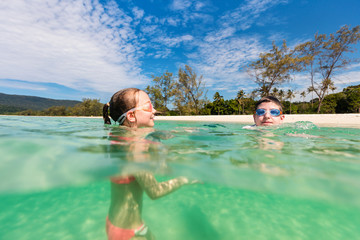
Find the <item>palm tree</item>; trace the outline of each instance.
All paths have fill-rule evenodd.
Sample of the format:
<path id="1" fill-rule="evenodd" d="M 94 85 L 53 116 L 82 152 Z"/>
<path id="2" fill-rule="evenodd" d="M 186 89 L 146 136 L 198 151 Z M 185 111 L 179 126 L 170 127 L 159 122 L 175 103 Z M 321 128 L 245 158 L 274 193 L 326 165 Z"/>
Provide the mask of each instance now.
<path id="1" fill-rule="evenodd" d="M 255 100 L 255 97 L 256 99 L 259 95 L 259 94 L 257 90 L 253 90 L 248 96 L 250 99 Z"/>
<path id="2" fill-rule="evenodd" d="M 306 94 L 306 92 L 304 91 L 300 93 L 300 94 L 303 99 L 303 107 L 304 109 L 304 105 Z"/>
<path id="3" fill-rule="evenodd" d="M 291 103 L 292 100 L 295 96 L 295 92 L 290 89 L 287 91 L 287 93 L 286 98 L 290 100 L 290 115 L 291 113 L 291 105 L 292 101 Z"/>
<path id="4" fill-rule="evenodd" d="M 285 92 L 281 89 L 279 92 L 278 97 L 279 97 L 281 102 L 282 102 L 284 97 L 285 97 Z"/>
<path id="5" fill-rule="evenodd" d="M 219 92 L 216 92 L 214 95 L 214 104 L 217 108 L 218 115 L 220 115 L 220 107 L 222 106 L 220 106 L 223 100 L 225 100 L 222 98 L 224 97 L 220 95 Z"/>
<path id="6" fill-rule="evenodd" d="M 279 91 L 276 87 L 274 88 L 273 88 L 272 92 L 272 96 L 276 97 L 277 98 L 278 98 L 279 92 Z"/>
<path id="7" fill-rule="evenodd" d="M 245 92 L 243 90 L 239 90 L 237 94 L 236 100 L 238 101 L 239 105 L 239 116 L 240 114 L 240 105 L 242 105 L 242 114 L 244 114 L 244 100 Z"/>
<path id="8" fill-rule="evenodd" d="M 304 91 L 300 93 L 300 94 L 303 99 L 303 103 L 305 101 L 306 93 L 305 91 Z"/>

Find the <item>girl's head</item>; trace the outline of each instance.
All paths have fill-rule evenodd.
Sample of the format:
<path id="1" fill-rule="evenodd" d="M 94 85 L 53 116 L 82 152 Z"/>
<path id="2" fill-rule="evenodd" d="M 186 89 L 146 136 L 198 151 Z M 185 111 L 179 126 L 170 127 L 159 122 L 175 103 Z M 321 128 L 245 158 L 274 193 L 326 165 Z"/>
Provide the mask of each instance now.
<path id="1" fill-rule="evenodd" d="M 116 122 L 120 125 L 131 127 L 154 127 L 154 115 L 156 111 L 153 107 L 150 100 L 149 96 L 143 91 L 139 89 L 135 88 L 128 88 L 119 91 L 114 94 L 111 99 L 109 103 L 105 104 L 103 108 L 103 118 L 105 124 L 111 124 L 109 116 Z"/>

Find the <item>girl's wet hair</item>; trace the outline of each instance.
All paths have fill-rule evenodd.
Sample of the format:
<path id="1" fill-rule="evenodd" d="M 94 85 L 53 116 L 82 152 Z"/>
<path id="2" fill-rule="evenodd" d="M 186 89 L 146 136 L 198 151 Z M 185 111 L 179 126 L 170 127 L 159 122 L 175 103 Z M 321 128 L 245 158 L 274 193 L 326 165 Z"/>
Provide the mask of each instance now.
<path id="1" fill-rule="evenodd" d="M 119 91 L 114 94 L 111 99 L 108 103 L 104 104 L 103 109 L 103 115 L 104 123 L 107 124 L 111 124 L 110 117 L 115 121 L 117 121 L 120 116 L 131 109 L 136 107 L 138 100 L 136 97 L 141 90 L 136 88 L 127 88 Z"/>
<path id="2" fill-rule="evenodd" d="M 278 106 L 280 111 L 283 111 L 283 108 L 281 103 L 276 97 L 272 96 L 266 96 L 262 98 L 255 104 L 255 111 L 256 111 L 259 105 L 264 102 L 271 102 L 277 105 Z"/>

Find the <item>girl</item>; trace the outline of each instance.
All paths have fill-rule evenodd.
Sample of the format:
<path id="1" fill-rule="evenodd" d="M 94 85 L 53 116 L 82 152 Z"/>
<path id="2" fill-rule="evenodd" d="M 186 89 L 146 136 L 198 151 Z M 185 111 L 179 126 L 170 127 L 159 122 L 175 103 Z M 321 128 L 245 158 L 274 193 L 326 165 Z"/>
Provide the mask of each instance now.
<path id="1" fill-rule="evenodd" d="M 193 183 L 184 177 L 180 177 L 164 182 L 157 182 L 152 173 L 141 171 L 111 178 L 111 201 L 106 223 L 106 229 L 109 240 L 146 239 L 154 239 L 154 237 L 142 220 L 141 216 L 143 197 L 143 191 L 152 199 L 156 199 L 170 193 L 184 185 Z M 156 111 L 152 105 L 148 95 L 145 92 L 135 88 L 128 88 L 116 92 L 112 97 L 109 103 L 105 104 L 103 108 L 103 117 L 105 124 L 111 124 L 109 116 L 120 125 L 128 127 L 129 129 L 136 129 L 142 127 L 154 127 L 154 115 Z M 133 143 L 144 143 L 145 139 L 134 141 L 134 138 L 124 137 L 120 136 L 121 140 L 130 141 Z"/>

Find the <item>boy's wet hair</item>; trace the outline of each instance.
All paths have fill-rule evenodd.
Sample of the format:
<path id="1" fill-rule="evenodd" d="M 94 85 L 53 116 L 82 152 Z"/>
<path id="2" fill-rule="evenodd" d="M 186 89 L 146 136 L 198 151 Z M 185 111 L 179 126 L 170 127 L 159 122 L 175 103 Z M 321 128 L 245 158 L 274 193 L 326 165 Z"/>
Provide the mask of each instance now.
<path id="1" fill-rule="evenodd" d="M 278 106 L 280 111 L 283 112 L 283 108 L 281 103 L 276 97 L 272 96 L 266 96 L 262 98 L 255 104 L 255 112 L 258 108 L 258 106 L 264 102 L 271 102 L 277 105 Z"/>
<path id="2" fill-rule="evenodd" d="M 103 106 L 103 115 L 104 123 L 107 124 L 111 124 L 111 122 L 109 116 L 115 121 L 117 121 L 120 116 L 131 109 L 136 107 L 138 100 L 136 97 L 141 90 L 136 88 L 127 88 L 121 90 L 117 92 L 112 96 L 110 101 Z"/>

